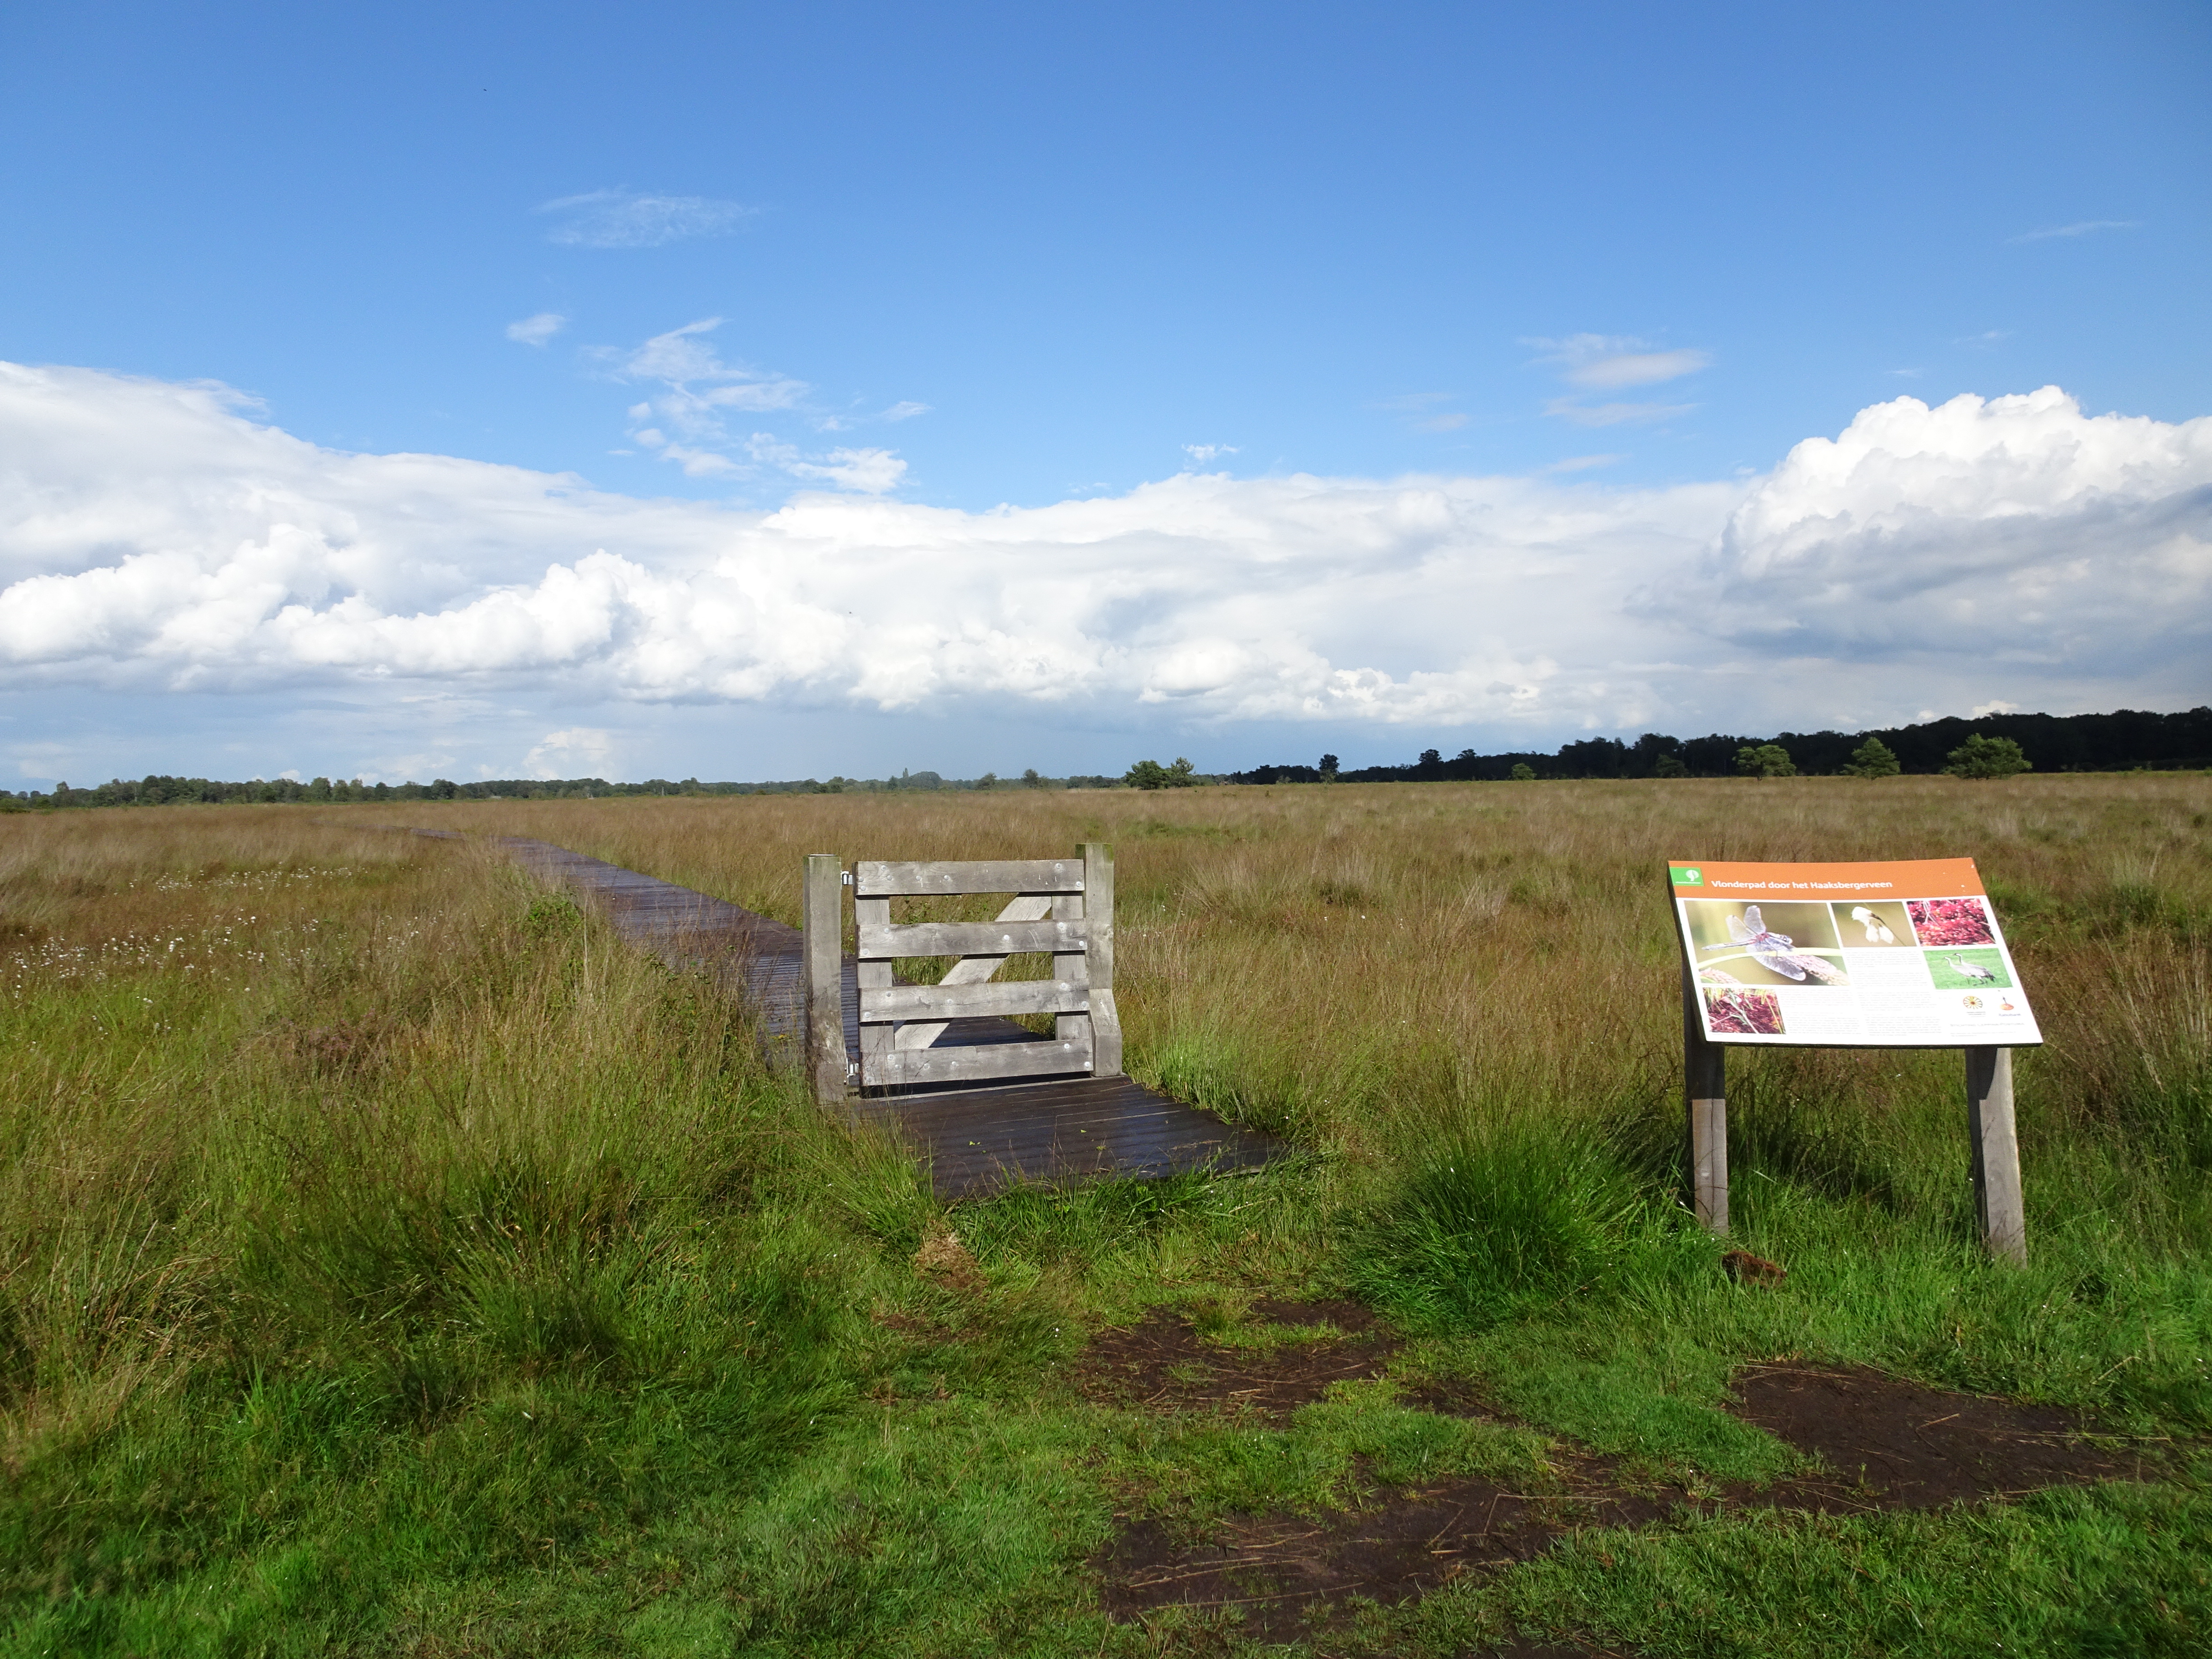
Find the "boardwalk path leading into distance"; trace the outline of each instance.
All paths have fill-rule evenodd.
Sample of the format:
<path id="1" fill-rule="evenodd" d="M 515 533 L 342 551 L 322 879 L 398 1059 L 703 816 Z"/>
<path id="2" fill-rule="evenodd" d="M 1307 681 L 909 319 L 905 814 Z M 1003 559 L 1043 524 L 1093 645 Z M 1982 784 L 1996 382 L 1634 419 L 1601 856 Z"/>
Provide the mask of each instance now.
<path id="1" fill-rule="evenodd" d="M 938 1196 L 948 1200 L 990 1193 L 1018 1182 L 1061 1185 L 1099 1179 L 1152 1179 L 1196 1170 L 1225 1172 L 1256 1168 L 1287 1150 L 1277 1139 L 1232 1126 L 1123 1078 L 1077 1077 L 1012 1083 L 989 1088 L 915 1088 L 854 1097 L 848 1103 L 857 1121 L 887 1127 L 926 1158 Z M 713 896 L 538 841 L 502 837 L 501 849 L 545 879 L 565 886 L 599 905 L 623 939 L 680 969 L 706 969 L 753 1008 L 771 1063 L 797 1065 L 804 1026 L 800 931 Z M 1034 1035 L 1008 1020 L 955 1020 L 939 1042 L 945 1045 L 1023 1042 Z M 860 1057 L 856 967 L 849 957 L 843 963 L 843 1017 L 848 1060 Z"/>

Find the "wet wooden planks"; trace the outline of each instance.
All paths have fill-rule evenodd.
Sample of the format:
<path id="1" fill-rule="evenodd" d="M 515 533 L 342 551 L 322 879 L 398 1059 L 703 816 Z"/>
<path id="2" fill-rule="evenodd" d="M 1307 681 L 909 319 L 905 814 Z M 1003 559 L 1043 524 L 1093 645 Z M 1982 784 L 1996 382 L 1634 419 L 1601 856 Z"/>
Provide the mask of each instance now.
<path id="1" fill-rule="evenodd" d="M 978 1088 L 919 1087 L 852 1097 L 847 1103 L 854 1121 L 887 1129 L 924 1158 L 940 1198 L 985 1195 L 1021 1183 L 1064 1184 L 1103 1179 L 1152 1179 L 1200 1170 L 1225 1173 L 1257 1168 L 1286 1150 L 1277 1139 L 1237 1127 L 1159 1094 L 1126 1077 L 1077 1076 Z M 540 841 L 504 837 L 502 849 L 536 872 L 598 902 L 621 938 L 675 967 L 707 969 L 755 1009 L 771 1060 L 795 1064 L 803 1026 L 801 933 L 735 904 Z M 1036 1035 L 1008 1020 L 980 1018 L 951 1020 L 938 1047 L 1033 1042 Z M 843 1012 L 848 1058 L 859 1060 L 857 966 L 849 957 L 843 963 Z"/>
<path id="2" fill-rule="evenodd" d="M 927 1163 L 935 1190 L 943 1197 L 981 1195 L 1023 1183 L 1062 1184 L 1097 1179 L 1155 1179 L 1199 1169 L 1223 1174 L 1258 1168 L 1283 1152 L 1281 1142 L 1233 1127 L 1157 1093 L 1124 1075 L 1103 1079 L 1081 1076 L 988 1089 L 856 1098 L 850 1105 L 858 1121 L 881 1125 L 910 1145 Z"/>

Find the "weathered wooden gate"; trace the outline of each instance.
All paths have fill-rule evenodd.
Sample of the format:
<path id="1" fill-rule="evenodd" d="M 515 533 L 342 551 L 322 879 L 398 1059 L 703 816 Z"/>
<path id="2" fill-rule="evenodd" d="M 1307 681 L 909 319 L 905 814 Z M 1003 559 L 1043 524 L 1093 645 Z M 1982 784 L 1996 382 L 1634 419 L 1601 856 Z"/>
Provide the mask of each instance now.
<path id="1" fill-rule="evenodd" d="M 856 1085 L 863 1091 L 1071 1075 L 1110 1078 L 1121 1073 L 1121 1035 L 1113 994 L 1113 866 L 1109 846 L 1094 842 L 1067 860 L 910 861 L 861 860 L 846 876 L 833 854 L 807 859 L 805 916 L 809 1068 L 817 1097 L 827 1104 Z M 989 922 L 896 924 L 890 919 L 892 898 L 1001 893 L 1013 896 L 997 919 Z M 842 888 L 849 884 L 854 894 L 859 1047 L 857 1062 L 848 1054 L 842 971 Z M 957 957 L 945 978 L 934 984 L 897 984 L 894 967 L 901 958 Z M 1006 982 L 994 977 L 1012 955 L 1048 953 L 1054 968 L 1049 979 Z M 1009 1024 L 1012 1016 L 1054 1015 L 1052 1036 L 1029 1035 Z M 990 1021 L 983 1036 L 953 1022 Z"/>

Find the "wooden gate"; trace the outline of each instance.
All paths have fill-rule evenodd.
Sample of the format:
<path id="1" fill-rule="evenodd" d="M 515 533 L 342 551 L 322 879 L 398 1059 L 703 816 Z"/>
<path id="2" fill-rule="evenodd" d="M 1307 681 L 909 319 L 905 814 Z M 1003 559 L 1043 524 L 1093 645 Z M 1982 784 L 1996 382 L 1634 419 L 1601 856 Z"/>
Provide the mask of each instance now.
<path id="1" fill-rule="evenodd" d="M 1084 843 L 1074 859 L 902 862 L 862 860 L 846 878 L 831 854 L 809 857 L 805 908 L 809 1048 L 817 1092 L 826 1103 L 857 1083 L 864 1090 L 1079 1074 L 1107 1077 L 1121 1074 L 1121 1039 L 1113 990 L 1113 865 L 1106 843 Z M 890 917 L 893 897 L 1012 894 L 998 919 L 988 922 L 894 924 Z M 840 951 L 842 887 L 849 882 L 854 893 L 859 1037 L 857 1066 L 847 1058 Z M 958 957 L 944 979 L 933 984 L 899 984 L 894 971 L 898 959 Z M 1036 952 L 1052 957 L 1053 975 L 1043 981 L 1002 981 L 994 977 L 1012 955 Z M 1011 1024 L 1011 1016 L 1053 1014 L 1054 1032 L 1046 1038 Z"/>

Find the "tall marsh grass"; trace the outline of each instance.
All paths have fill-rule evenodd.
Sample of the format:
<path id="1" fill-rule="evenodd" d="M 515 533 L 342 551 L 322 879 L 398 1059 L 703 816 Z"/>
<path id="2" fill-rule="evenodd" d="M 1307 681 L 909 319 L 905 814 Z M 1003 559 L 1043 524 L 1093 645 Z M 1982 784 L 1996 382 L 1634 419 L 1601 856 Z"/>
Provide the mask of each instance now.
<path id="1" fill-rule="evenodd" d="M 2089 1407 L 2167 1431 L 2212 1430 L 2212 783 L 2147 776 L 1283 787 L 112 811 L 0 820 L 0 1618 L 8 1646 L 52 1651 L 416 1645 L 537 1596 L 521 1646 L 650 1646 L 621 1613 L 709 1583 L 725 1644 L 832 1651 L 855 1630 L 943 1629 L 945 1651 L 981 1650 L 1009 1629 L 1043 1650 L 1083 1624 L 1080 1559 L 1098 1535 L 1101 1424 L 1053 1392 L 1085 1323 L 1165 1298 L 1358 1289 L 1538 1424 L 1596 1446 L 1757 1478 L 1775 1450 L 1713 1405 L 1737 1358 L 1785 1353 L 1853 1359 Z M 475 837 L 533 835 L 796 921 L 801 857 L 1034 857 L 1105 839 L 1117 848 L 1120 998 L 1133 1073 L 1291 1142 L 1296 1156 L 1250 1180 L 1016 1194 L 945 1216 L 896 1147 L 835 1127 L 761 1061 L 747 1020 L 704 980 L 665 971 Z M 2017 1066 L 2033 1261 L 2024 1274 L 1989 1268 L 1975 1251 L 1956 1053 L 1775 1052 L 1730 1057 L 1737 1235 L 1792 1268 L 1787 1291 L 1740 1291 L 1681 1213 L 1678 965 L 1661 869 L 1668 857 L 1869 860 L 1966 854 L 1987 876 L 2050 1042 Z M 914 1268 L 916 1247 L 951 1227 L 981 1259 L 985 1290 L 946 1287 Z M 939 1424 L 927 1447 L 893 1436 L 916 1398 Z"/>

